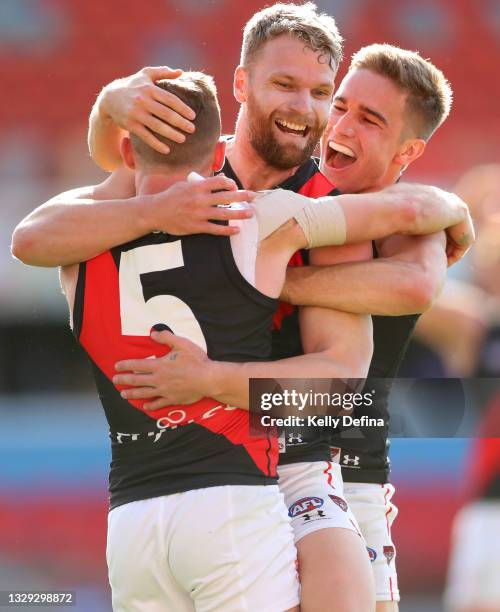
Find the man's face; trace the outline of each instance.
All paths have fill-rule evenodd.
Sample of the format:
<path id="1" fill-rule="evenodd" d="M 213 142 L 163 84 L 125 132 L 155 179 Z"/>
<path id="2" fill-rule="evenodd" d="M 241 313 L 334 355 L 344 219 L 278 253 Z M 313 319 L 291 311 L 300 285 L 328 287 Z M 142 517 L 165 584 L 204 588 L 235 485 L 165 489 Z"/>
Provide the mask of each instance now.
<path id="1" fill-rule="evenodd" d="M 329 58 L 305 46 L 304 42 L 287 35 L 282 35 L 266 43 L 259 51 L 248 71 L 246 82 L 246 111 L 249 141 L 256 152 L 269 165 L 278 169 L 291 169 L 304 163 L 312 154 L 326 125 L 333 91 L 335 72 L 329 66 Z"/>
<path id="2" fill-rule="evenodd" d="M 406 93 L 389 79 L 366 69 L 354 69 L 344 78 L 335 94 L 327 128 L 321 140 L 321 171 L 341 192 L 352 193 L 378 190 L 395 182 L 400 174 L 402 167 L 398 155 L 404 147 Z"/>

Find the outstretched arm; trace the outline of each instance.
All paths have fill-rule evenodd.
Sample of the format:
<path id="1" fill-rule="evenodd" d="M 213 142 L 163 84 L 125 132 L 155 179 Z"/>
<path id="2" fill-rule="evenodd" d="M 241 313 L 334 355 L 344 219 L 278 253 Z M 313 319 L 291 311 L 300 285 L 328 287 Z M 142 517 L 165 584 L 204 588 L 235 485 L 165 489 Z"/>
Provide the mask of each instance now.
<path id="1" fill-rule="evenodd" d="M 15 229 L 12 240 L 12 254 L 28 265 L 46 266 L 68 265 L 89 259 L 108 249 L 144 235 L 152 231 L 162 231 L 177 235 L 200 233 L 210 233 L 216 235 L 230 235 L 239 232 L 237 227 L 215 224 L 212 220 L 246 219 L 252 215 L 251 209 L 233 210 L 215 206 L 238 202 L 252 201 L 253 193 L 245 191 L 238 191 L 235 182 L 223 176 L 215 176 L 195 183 L 179 182 L 159 194 L 114 199 L 114 187 L 83 188 L 61 194 L 34 210 Z"/>
<path id="2" fill-rule="evenodd" d="M 182 70 L 177 70 L 166 67 L 153 67 L 142 69 L 133 75 L 116 80 L 104 87 L 98 97 L 90 114 L 88 140 L 90 152 L 95 162 L 105 170 L 110 171 L 115 170 L 121 163 L 119 145 L 122 137 L 129 132 L 137 135 L 153 148 L 162 153 L 169 153 L 168 146 L 155 137 L 155 132 L 178 143 L 185 141 L 185 133 L 194 132 L 194 126 L 191 121 L 196 117 L 194 111 L 174 95 L 156 86 L 155 82 L 160 79 L 175 78 L 182 74 Z"/>

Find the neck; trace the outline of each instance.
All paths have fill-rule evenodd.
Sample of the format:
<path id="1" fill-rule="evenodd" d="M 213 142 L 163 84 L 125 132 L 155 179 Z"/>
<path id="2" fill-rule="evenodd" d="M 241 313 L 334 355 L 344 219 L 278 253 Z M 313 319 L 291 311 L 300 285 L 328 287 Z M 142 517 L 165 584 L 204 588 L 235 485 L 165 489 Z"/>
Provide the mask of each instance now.
<path id="1" fill-rule="evenodd" d="M 188 175 L 192 171 L 189 169 L 181 169 L 170 171 L 159 168 L 160 169 L 136 170 L 136 189 L 137 195 L 146 195 L 158 193 L 167 189 L 175 183 L 182 181 L 185 181 Z"/>
<path id="2" fill-rule="evenodd" d="M 248 138 L 248 128 L 245 115 L 243 109 L 240 109 L 236 125 L 234 139 L 227 143 L 226 151 L 226 155 L 234 171 L 245 189 L 256 190 L 261 190 L 273 188 L 291 176 L 296 172 L 297 167 L 286 170 L 282 170 L 271 167 L 258 155 L 252 146 Z"/>

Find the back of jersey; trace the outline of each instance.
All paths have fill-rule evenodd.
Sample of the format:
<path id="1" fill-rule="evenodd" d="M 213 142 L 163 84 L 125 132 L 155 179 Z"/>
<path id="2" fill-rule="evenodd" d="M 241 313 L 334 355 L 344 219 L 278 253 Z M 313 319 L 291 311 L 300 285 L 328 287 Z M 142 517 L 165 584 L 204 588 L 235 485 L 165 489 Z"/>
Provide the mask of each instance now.
<path id="1" fill-rule="evenodd" d="M 155 411 L 143 409 L 144 400 L 124 400 L 111 380 L 115 373 L 114 364 L 122 359 L 159 357 L 168 353 L 168 348 L 152 341 L 149 336 L 152 328 L 169 330 L 192 341 L 205 350 L 210 358 L 223 361 L 253 361 L 269 359 L 271 320 L 277 301 L 260 293 L 243 278 L 234 261 L 229 238 L 204 235 L 178 237 L 155 233 L 118 247 L 80 265 L 73 317 L 75 335 L 91 359 L 99 395 L 109 423 L 112 446 L 110 481 L 111 507 L 137 500 L 203 487 L 230 484 L 270 484 L 276 481 L 277 442 L 272 435 L 250 435 L 248 423 L 248 412 L 207 398 L 188 406 L 171 406 Z"/>

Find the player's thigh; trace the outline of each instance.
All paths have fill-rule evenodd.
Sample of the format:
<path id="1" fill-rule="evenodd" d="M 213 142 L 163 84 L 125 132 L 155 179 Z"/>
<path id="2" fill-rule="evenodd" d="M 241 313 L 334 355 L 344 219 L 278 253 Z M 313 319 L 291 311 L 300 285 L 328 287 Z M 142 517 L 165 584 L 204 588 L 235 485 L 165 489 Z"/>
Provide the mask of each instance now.
<path id="1" fill-rule="evenodd" d="M 375 610 L 373 577 L 363 541 L 354 531 L 337 528 L 329 528 L 310 533 L 297 542 L 301 583 L 301 612 L 369 612 Z"/>
<path id="2" fill-rule="evenodd" d="M 175 514 L 179 496 L 178 494 L 128 503 L 113 509 L 108 515 L 108 539 L 106 552 L 114 612 L 167 612 L 174 610 L 181 612 L 194 612 L 194 606 L 188 594 L 183 591 L 174 579 L 170 571 L 166 550 L 168 543 L 168 535 L 164 527 L 170 514 Z"/>
<path id="3" fill-rule="evenodd" d="M 193 600 L 197 612 L 281 612 L 294 609 L 299 604 L 299 586 L 296 568 L 296 553 L 291 526 L 281 494 L 276 486 L 224 486 L 191 491 L 185 494 L 182 517 L 177 526 L 170 550 L 173 575 Z"/>
<path id="4" fill-rule="evenodd" d="M 365 540 L 375 580 L 376 598 L 377 602 L 391 604 L 400 600 L 396 567 L 396 548 L 392 539 L 391 528 L 398 511 L 392 500 L 394 488 L 391 484 L 351 483 L 344 483 L 344 489 L 346 498 L 360 528 Z M 388 610 L 397 609 L 389 606 Z"/>
<path id="5" fill-rule="evenodd" d="M 280 487 L 284 494 L 293 529 L 299 556 L 299 564 L 302 590 L 301 595 L 301 610 L 306 612 L 316 610 L 363 611 L 374 610 L 374 595 L 373 578 L 365 546 L 355 519 L 344 497 L 340 467 L 330 462 L 303 462 L 279 467 Z"/>

